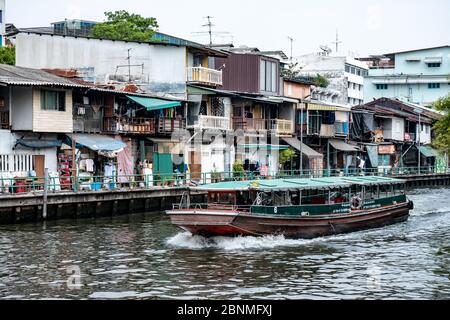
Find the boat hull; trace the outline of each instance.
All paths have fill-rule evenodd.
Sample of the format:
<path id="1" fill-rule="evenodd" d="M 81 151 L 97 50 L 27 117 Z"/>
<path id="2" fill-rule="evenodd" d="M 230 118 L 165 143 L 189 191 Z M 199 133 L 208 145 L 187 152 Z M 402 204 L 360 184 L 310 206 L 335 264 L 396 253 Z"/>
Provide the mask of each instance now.
<path id="1" fill-rule="evenodd" d="M 298 216 L 263 215 L 236 212 L 201 210 L 197 211 L 181 210 L 168 211 L 172 223 L 193 234 L 209 237 L 216 236 L 253 236 L 282 235 L 288 238 L 301 239 L 307 239 L 382 227 L 408 221 L 411 204 L 407 202 L 376 209 L 356 211 L 346 214 L 325 215 L 304 217 Z"/>

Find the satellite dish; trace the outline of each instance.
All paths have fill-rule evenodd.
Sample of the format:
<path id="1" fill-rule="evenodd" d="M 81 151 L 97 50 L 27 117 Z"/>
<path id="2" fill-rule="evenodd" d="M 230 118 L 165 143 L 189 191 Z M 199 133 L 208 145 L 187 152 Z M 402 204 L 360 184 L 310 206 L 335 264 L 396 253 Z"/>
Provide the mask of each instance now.
<path id="1" fill-rule="evenodd" d="M 332 51 L 332 49 L 325 45 L 321 45 L 320 48 L 326 55 L 329 55 Z"/>

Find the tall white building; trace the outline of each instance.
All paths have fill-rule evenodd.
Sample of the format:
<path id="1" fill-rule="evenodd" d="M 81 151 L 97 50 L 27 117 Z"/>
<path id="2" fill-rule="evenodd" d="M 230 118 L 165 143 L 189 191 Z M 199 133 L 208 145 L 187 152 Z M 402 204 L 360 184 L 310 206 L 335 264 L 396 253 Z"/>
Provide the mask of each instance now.
<path id="1" fill-rule="evenodd" d="M 5 43 L 6 23 L 5 18 L 5 8 L 6 10 L 5 0 L 0 0 L 0 46 L 3 46 Z"/>
<path id="2" fill-rule="evenodd" d="M 312 93 L 312 97 L 316 99 L 333 103 L 345 104 L 353 106 L 362 104 L 364 100 L 364 77 L 368 72 L 368 67 L 366 63 L 357 60 L 352 57 L 338 56 L 332 56 L 321 53 L 315 53 L 298 57 L 299 64 L 302 69 L 300 73 L 303 76 L 315 76 L 319 74 L 325 77 L 330 81 L 329 85 L 326 89 L 320 88 L 313 88 Z"/>

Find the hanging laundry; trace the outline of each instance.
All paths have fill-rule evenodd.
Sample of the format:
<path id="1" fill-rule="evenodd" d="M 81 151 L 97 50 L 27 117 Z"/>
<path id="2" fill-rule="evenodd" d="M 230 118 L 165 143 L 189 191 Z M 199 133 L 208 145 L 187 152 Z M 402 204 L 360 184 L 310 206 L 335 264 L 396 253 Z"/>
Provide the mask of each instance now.
<path id="1" fill-rule="evenodd" d="M 94 172 L 94 160 L 90 159 L 86 159 L 85 161 L 86 165 L 86 171 L 89 172 Z"/>

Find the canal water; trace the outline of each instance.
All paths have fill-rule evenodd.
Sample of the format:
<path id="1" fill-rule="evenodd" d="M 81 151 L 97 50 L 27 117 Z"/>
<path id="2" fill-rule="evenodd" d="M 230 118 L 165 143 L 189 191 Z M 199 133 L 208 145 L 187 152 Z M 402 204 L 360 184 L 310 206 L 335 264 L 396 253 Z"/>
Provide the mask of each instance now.
<path id="1" fill-rule="evenodd" d="M 209 240 L 201 237 L 194 237 L 171 226 L 167 218 L 161 214 L 135 215 L 111 219 L 61 222 L 16 226 L 0 226 L 0 299 L 40 299 L 45 298 L 68 299 L 220 299 L 398 299 L 450 299 L 450 189 L 413 190 L 410 196 L 417 206 L 408 222 L 386 228 L 312 240 L 288 240 L 281 237 L 249 238 L 217 238 Z"/>

